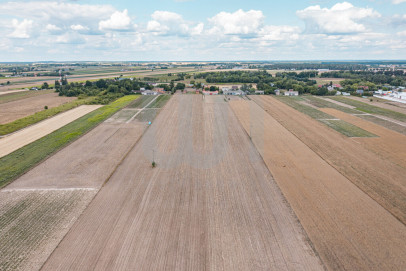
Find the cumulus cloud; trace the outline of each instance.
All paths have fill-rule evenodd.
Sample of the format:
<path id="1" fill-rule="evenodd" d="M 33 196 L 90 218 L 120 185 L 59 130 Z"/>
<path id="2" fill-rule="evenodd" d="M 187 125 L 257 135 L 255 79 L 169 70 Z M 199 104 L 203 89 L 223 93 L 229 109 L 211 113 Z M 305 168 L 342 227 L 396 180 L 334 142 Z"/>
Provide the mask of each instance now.
<path id="1" fill-rule="evenodd" d="M 406 0 L 394 0 L 392 1 L 394 4 L 398 4 L 406 2 Z"/>
<path id="2" fill-rule="evenodd" d="M 99 30 L 114 30 L 121 31 L 130 30 L 132 27 L 131 19 L 128 15 L 128 11 L 126 8 L 123 12 L 117 11 L 112 14 L 109 19 L 100 21 L 99 24 Z"/>
<path id="3" fill-rule="evenodd" d="M 338 34 L 347 34 L 364 32 L 368 29 L 360 21 L 367 18 L 373 18 L 380 17 L 379 13 L 370 8 L 358 8 L 347 2 L 338 3 L 330 9 L 326 8 L 322 8 L 318 5 L 309 7 L 303 10 L 297 11 L 297 16 L 305 21 L 307 31 L 315 33 Z"/>
<path id="4" fill-rule="evenodd" d="M 214 26 L 209 32 L 216 33 L 222 33 L 226 35 L 245 35 L 256 34 L 263 25 L 264 16 L 262 11 L 255 10 L 251 10 L 246 12 L 241 9 L 233 13 L 221 12 L 208 20 Z"/>
<path id="5" fill-rule="evenodd" d="M 187 36 L 191 35 L 203 30 L 204 25 L 199 24 L 195 27 L 192 26 L 193 24 L 185 21 L 182 16 L 176 13 L 167 11 L 155 11 L 151 16 L 152 20 L 147 23 L 147 31 L 155 33 L 157 35 L 168 35 Z"/>
<path id="6" fill-rule="evenodd" d="M 14 29 L 14 30 L 10 35 L 9 33 L 8 37 L 15 38 L 27 39 L 30 38 L 30 34 L 29 33 L 31 30 L 33 26 L 33 22 L 32 20 L 24 19 L 24 20 L 20 22 L 16 19 L 13 19 L 12 21 L 12 25 Z"/>
<path id="7" fill-rule="evenodd" d="M 282 41 L 295 40 L 299 39 L 299 36 L 300 30 L 298 27 L 286 26 L 265 26 L 265 27 L 258 32 L 258 33 L 262 40 L 269 41 Z"/>

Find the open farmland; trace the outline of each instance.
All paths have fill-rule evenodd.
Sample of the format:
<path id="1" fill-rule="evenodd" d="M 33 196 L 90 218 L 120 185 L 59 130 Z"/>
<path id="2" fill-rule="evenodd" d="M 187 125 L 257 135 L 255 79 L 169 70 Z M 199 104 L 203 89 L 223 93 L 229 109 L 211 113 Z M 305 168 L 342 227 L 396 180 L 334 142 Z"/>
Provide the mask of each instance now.
<path id="1" fill-rule="evenodd" d="M 175 95 L 168 103 L 154 123 L 124 160 L 46 262 L 42 269 L 49 270 L 199 270 L 323 270 L 321 263 L 314 253 L 304 232 L 255 148 L 222 97 L 208 97 L 204 100 L 198 95 Z M 157 167 L 151 168 L 152 155 L 156 157 Z"/>
<path id="2" fill-rule="evenodd" d="M 6 103 L 2 103 L 0 107 L 0 124 L 8 123 L 13 121 L 33 114 L 40 111 L 44 110 L 44 106 L 48 106 L 48 108 L 52 108 L 76 99 L 75 97 L 66 97 L 58 96 L 58 93 L 46 93 L 46 94 L 25 98 L 20 100 L 12 101 Z"/>
<path id="3" fill-rule="evenodd" d="M 271 97 L 253 97 L 255 101 L 230 101 L 231 106 L 242 124 L 252 139 L 286 198 L 295 212 L 318 253 L 329 270 L 404 270 L 406 266 L 406 226 L 369 196 L 374 189 L 376 193 L 388 193 L 380 195 L 393 203 L 392 207 L 396 207 L 396 203 L 405 203 L 403 171 L 386 174 L 399 167 L 385 167 L 389 164 L 361 147 L 350 138 L 345 137 Z M 373 162 L 370 169 L 367 163 L 353 159 L 358 155 L 362 158 L 371 157 L 366 162 L 371 162 L 372 156 L 379 165 L 378 169 Z M 356 171 L 362 173 L 355 177 L 351 172 L 351 165 L 357 165 Z M 381 187 L 377 189 L 376 176 L 382 181 Z M 399 174 L 396 180 L 395 185 L 391 179 L 395 174 Z M 359 179 L 358 183 L 354 182 L 354 177 Z"/>
<path id="4" fill-rule="evenodd" d="M 42 95 L 55 92 L 55 90 L 51 89 L 45 89 L 47 90 L 29 91 L 16 92 L 14 93 L 4 94 L 0 92 L 0 104 L 2 104 L 14 101 Z"/>
<path id="5" fill-rule="evenodd" d="M 406 169 L 402 167 L 384 159 L 379 155 L 366 149 L 352 138 L 345 137 L 333 130 L 327 127 L 291 108 L 271 97 L 253 97 L 255 101 L 269 113 L 274 118 L 315 152 L 337 170 L 401 221 L 406 224 L 406 184 L 404 176 L 406 176 Z"/>
<path id="6" fill-rule="evenodd" d="M 102 106 L 96 105 L 85 105 L 60 114 L 52 118 L 46 120 L 22 130 L 13 134 L 0 139 L 0 158 L 15 151 L 22 147 L 31 143 L 38 139 L 47 135 L 71 122 L 95 110 Z"/>
<path id="7" fill-rule="evenodd" d="M 84 136 L 45 161 L 0 191 L 0 239 L 2 246 L 0 250 L 0 270 L 38 270 L 46 260 L 99 190 L 127 154 L 138 141 L 148 125 L 135 120 L 129 123 L 121 121 L 120 111 L 115 115 Z"/>

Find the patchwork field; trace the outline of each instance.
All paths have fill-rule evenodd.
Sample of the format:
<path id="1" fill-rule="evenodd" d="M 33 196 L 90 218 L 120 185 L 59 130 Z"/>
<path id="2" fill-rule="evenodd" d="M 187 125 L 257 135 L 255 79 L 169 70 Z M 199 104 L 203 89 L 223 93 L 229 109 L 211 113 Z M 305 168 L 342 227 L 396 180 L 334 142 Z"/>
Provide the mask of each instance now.
<path id="1" fill-rule="evenodd" d="M 231 101 L 230 104 L 243 126 L 252 139 L 286 198 L 298 217 L 320 257 L 330 270 L 404 270 L 406 266 L 406 245 L 403 241 L 406 237 L 406 226 L 377 202 L 387 201 L 387 208 L 404 219 L 404 209 L 399 210 L 397 204 L 405 201 L 405 194 L 404 170 L 398 167 L 389 167 L 387 162 L 364 149 L 352 139 L 344 136 L 271 97 L 260 97 L 254 96 L 252 101 Z M 381 163 L 376 167 L 373 161 Z"/>
<path id="2" fill-rule="evenodd" d="M 43 264 L 65 235 L 76 220 L 123 159 L 138 141 L 148 125 L 135 120 L 129 123 L 119 117 L 121 110 L 112 117 L 76 141 L 60 151 L 0 191 L 0 241 L 2 245 L 0 252 L 0 270 L 39 270 Z"/>
<path id="3" fill-rule="evenodd" d="M 154 123 L 119 166 L 44 265 L 42 270 L 165 270 L 316 270 L 324 269 L 308 242 L 306 235 L 259 155 L 228 106 L 221 97 L 208 97 L 203 101 L 199 95 L 175 95 L 159 115 Z M 156 168 L 150 167 L 153 156 L 157 164 Z"/>
<path id="4" fill-rule="evenodd" d="M 40 111 L 44 110 L 44 106 L 48 106 L 48 108 L 52 108 L 76 99 L 75 97 L 64 97 L 58 96 L 58 93 L 47 93 L 39 96 L 29 97 L 24 99 L 12 101 L 6 103 L 2 103 L 0 107 L 0 124 L 8 123 L 13 121 L 33 114 Z"/>

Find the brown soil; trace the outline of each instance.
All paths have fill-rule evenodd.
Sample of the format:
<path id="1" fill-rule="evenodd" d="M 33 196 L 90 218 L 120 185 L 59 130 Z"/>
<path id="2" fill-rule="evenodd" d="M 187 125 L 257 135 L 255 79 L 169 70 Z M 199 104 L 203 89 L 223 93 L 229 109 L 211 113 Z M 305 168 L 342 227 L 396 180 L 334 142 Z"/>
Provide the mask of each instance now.
<path id="1" fill-rule="evenodd" d="M 13 152 L 18 149 L 43 137 L 55 131 L 69 123 L 101 107 L 100 105 L 83 105 L 63 113 L 57 115 L 53 117 L 40 122 L 36 124 L 0 139 L 0 157 L 2 157 Z"/>
<path id="2" fill-rule="evenodd" d="M 40 111 L 44 110 L 44 106 L 48 106 L 48 108 L 56 107 L 62 104 L 72 101 L 76 99 L 75 97 L 64 97 L 58 96 L 58 93 L 49 93 L 46 94 L 19 100 L 5 103 L 0 105 L 0 124 L 8 123 L 13 121 L 33 114 Z"/>
<path id="3" fill-rule="evenodd" d="M 269 96 L 265 97 L 254 97 L 252 98 L 259 104 L 280 123 L 326 161 L 390 212 L 406 225 L 406 178 L 406 169 L 381 158 L 382 157 L 368 150 L 356 141 L 337 132 Z"/>
<path id="4" fill-rule="evenodd" d="M 170 101 L 140 141 L 121 164 L 45 264 L 42 270 L 223 270 L 323 270 L 321 264 L 306 240 L 306 236 L 258 153 L 241 127 L 222 97 L 207 97 L 203 101 L 200 95 L 175 95 Z M 157 163 L 157 168 L 151 168 L 153 154 Z"/>
<path id="5" fill-rule="evenodd" d="M 319 110 L 336 117 L 370 132 L 380 137 L 377 138 L 353 138 L 358 142 L 362 143 L 365 147 L 373 151 L 378 154 L 383 156 L 383 159 L 389 159 L 393 163 L 395 163 L 405 168 L 406 168 L 406 136 L 404 135 L 385 128 L 379 125 L 373 123 L 337 110 L 329 108 L 324 108 Z"/>
<path id="6" fill-rule="evenodd" d="M 265 108 L 266 112 L 253 101 L 231 101 L 231 105 L 247 132 L 252 135 L 253 140 L 283 193 L 294 210 L 321 258 L 330 270 L 406 270 L 406 226 L 355 185 L 332 166 L 333 161 L 336 168 L 352 177 L 351 170 L 347 168 L 347 162 L 355 166 L 354 170 L 361 171 L 365 176 L 358 176 L 360 184 L 372 177 L 369 173 L 371 169 L 365 167 L 364 162 L 352 159 L 360 152 L 366 153 L 361 147 L 347 148 L 351 144 L 357 146 L 358 144 L 278 101 L 269 97 L 252 97 Z M 376 183 L 364 183 L 364 188 L 374 191 Z M 328 158 L 327 163 L 323 158 Z M 387 177 L 382 181 L 388 181 Z M 285 127 L 294 132 L 288 131 Z"/>

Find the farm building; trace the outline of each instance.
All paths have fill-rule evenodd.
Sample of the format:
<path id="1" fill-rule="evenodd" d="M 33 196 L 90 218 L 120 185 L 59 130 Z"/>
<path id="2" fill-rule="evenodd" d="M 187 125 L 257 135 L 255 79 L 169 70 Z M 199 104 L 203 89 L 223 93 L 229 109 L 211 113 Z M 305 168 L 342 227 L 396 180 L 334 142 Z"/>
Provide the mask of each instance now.
<path id="1" fill-rule="evenodd" d="M 220 93 L 217 91 L 203 91 L 203 94 L 206 95 L 217 95 Z"/>
<path id="2" fill-rule="evenodd" d="M 258 95 L 264 95 L 264 91 L 257 90 L 256 92 L 255 90 L 255 94 Z"/>
<path id="3" fill-rule="evenodd" d="M 290 90 L 285 92 L 285 96 L 299 96 L 299 92 L 297 91 L 293 91 L 291 88 Z"/>
<path id="4" fill-rule="evenodd" d="M 142 95 L 158 95 L 158 92 L 150 90 L 146 90 L 142 92 Z"/>
<path id="5" fill-rule="evenodd" d="M 223 94 L 226 95 L 245 95 L 245 93 L 243 91 L 239 90 L 233 90 L 227 89 L 229 90 L 224 91 L 226 90 L 223 90 Z"/>

